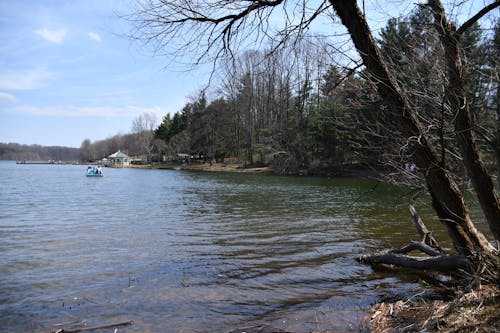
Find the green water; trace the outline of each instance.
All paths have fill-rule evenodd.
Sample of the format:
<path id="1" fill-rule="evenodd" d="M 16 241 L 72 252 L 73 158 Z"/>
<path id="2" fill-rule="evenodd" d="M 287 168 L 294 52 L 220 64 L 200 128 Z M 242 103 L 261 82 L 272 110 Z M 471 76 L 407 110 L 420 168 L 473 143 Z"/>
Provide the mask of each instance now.
<path id="1" fill-rule="evenodd" d="M 13 163 L 0 163 L 0 170 L 4 176 L 0 181 L 0 332 L 24 331 L 41 332 L 133 320 L 133 325 L 119 328 L 119 332 L 204 332 L 251 331 L 250 327 L 263 326 L 295 332 L 356 330 L 370 306 L 386 294 L 409 295 L 420 291 L 418 277 L 390 271 L 376 271 L 355 261 L 359 255 L 389 247 L 397 247 L 417 238 L 409 218 L 407 207 L 412 195 L 408 190 L 371 181 L 351 179 L 296 178 L 241 174 L 193 173 L 167 170 L 107 169 L 103 178 L 85 177 L 85 166 L 17 165 Z M 437 239 L 448 244 L 425 199 L 416 206 Z"/>

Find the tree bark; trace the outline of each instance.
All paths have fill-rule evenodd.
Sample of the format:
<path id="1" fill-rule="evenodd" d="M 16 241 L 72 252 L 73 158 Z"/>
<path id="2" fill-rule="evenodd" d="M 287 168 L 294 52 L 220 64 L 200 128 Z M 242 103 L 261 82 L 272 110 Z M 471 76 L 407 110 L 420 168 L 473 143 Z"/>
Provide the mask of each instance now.
<path id="1" fill-rule="evenodd" d="M 400 117 L 400 122 L 403 130 L 406 135 L 413 150 L 417 165 L 424 174 L 427 186 L 432 198 L 433 206 L 440 220 L 446 227 L 455 247 L 459 254 L 466 256 L 474 255 L 476 253 L 493 253 L 494 249 L 480 232 L 473 225 L 468 208 L 461 193 L 448 170 L 442 167 L 437 152 L 422 127 L 406 96 L 401 90 L 382 57 L 363 15 L 359 9 L 355 1 L 347 0 L 330 0 L 330 2 L 348 31 L 367 69 L 372 76 L 379 92 L 391 113 Z"/>
<path id="2" fill-rule="evenodd" d="M 445 53 L 448 75 L 447 101 L 451 110 L 455 112 L 454 124 L 457 144 L 460 148 L 466 170 L 471 181 L 491 231 L 495 239 L 500 240 L 500 201 L 496 193 L 495 186 L 492 178 L 488 173 L 479 155 L 479 151 L 472 133 L 472 122 L 469 110 L 469 104 L 466 97 L 465 84 L 463 77 L 463 63 L 459 47 L 460 35 L 453 24 L 447 21 L 442 4 L 439 0 L 429 0 L 429 5 L 433 12 L 435 20 L 435 27 L 439 34 Z"/>
<path id="3" fill-rule="evenodd" d="M 500 82 L 497 83 L 496 96 L 496 116 L 497 114 L 496 126 L 495 131 L 496 129 L 495 137 L 494 148 L 496 160 L 496 164 L 497 180 L 498 191 L 500 191 Z"/>

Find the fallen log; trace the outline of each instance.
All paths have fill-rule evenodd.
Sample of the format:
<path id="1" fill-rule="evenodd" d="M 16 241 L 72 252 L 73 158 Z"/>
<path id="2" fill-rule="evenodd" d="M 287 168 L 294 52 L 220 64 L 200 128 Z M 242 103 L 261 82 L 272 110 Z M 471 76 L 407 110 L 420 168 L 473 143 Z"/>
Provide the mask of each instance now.
<path id="1" fill-rule="evenodd" d="M 358 260 L 363 263 L 374 264 L 379 264 L 394 265 L 407 268 L 411 268 L 423 270 L 433 270 L 446 273 L 456 272 L 460 270 L 467 270 L 469 266 L 469 261 L 464 257 L 460 255 L 443 255 L 428 257 L 420 257 L 412 256 L 391 251 L 387 251 L 382 253 L 361 256 Z"/>

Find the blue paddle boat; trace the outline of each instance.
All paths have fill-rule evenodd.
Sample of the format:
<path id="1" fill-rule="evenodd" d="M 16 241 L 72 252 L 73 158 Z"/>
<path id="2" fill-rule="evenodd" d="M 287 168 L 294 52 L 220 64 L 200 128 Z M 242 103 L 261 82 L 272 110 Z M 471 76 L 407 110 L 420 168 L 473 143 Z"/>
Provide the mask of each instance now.
<path id="1" fill-rule="evenodd" d="M 86 177 L 103 177 L 104 175 L 101 166 L 96 166 L 92 167 L 90 165 L 87 169 Z"/>

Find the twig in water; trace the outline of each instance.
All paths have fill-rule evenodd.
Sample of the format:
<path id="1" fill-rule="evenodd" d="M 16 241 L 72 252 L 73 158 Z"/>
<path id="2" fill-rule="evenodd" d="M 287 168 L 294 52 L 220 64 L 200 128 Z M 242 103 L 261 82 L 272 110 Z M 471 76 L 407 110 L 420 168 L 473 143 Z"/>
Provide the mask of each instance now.
<path id="1" fill-rule="evenodd" d="M 123 326 L 132 325 L 133 321 L 132 320 L 128 320 L 128 321 L 98 326 L 92 327 L 88 327 L 72 329 L 70 330 L 60 329 L 53 333 L 77 333 L 82 332 L 91 331 L 118 326 Z"/>

